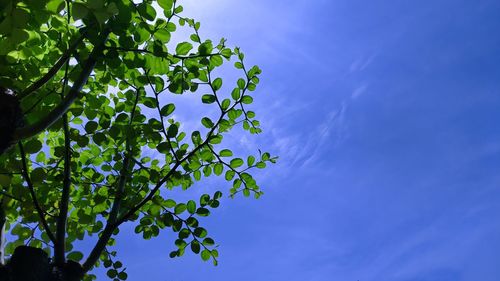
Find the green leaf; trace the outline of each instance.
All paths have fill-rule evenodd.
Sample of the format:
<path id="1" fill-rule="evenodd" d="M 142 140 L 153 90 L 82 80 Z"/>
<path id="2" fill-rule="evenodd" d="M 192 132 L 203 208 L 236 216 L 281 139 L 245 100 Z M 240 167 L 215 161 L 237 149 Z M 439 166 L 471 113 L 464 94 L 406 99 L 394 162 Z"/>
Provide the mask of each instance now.
<path id="1" fill-rule="evenodd" d="M 216 78 L 212 83 L 213 89 L 215 90 L 219 90 L 222 86 L 222 79 L 220 78 Z"/>
<path id="2" fill-rule="evenodd" d="M 237 81 L 237 84 L 240 89 L 244 89 L 246 84 L 245 80 L 241 78 L 240 77 Z"/>
<path id="3" fill-rule="evenodd" d="M 39 140 L 35 139 L 32 139 L 30 140 L 24 144 L 24 151 L 28 154 L 32 154 L 36 153 L 42 149 L 42 144 Z"/>
<path id="4" fill-rule="evenodd" d="M 104 260 L 103 264 L 105 268 L 107 268 L 111 267 L 112 263 L 113 264 L 111 260 Z"/>
<path id="5" fill-rule="evenodd" d="M 223 170 L 223 165 L 220 163 L 216 163 L 214 166 L 214 174 L 219 175 L 221 175 Z"/>
<path id="6" fill-rule="evenodd" d="M 202 125 L 203 125 L 207 128 L 211 128 L 215 125 L 214 124 L 211 119 L 207 117 L 203 117 L 201 121 Z"/>
<path id="7" fill-rule="evenodd" d="M 214 198 L 215 199 L 220 199 L 222 196 L 223 195 L 222 192 L 218 191 L 216 193 L 215 191 Z"/>
<path id="8" fill-rule="evenodd" d="M 168 208 L 172 208 L 176 206 L 176 202 L 175 201 L 171 199 L 167 199 L 164 203 L 164 206 Z"/>
<path id="9" fill-rule="evenodd" d="M 67 258 L 70 260 L 77 261 L 77 262 L 83 259 L 83 253 L 82 253 L 78 251 L 76 251 L 69 253 L 67 256 Z"/>
<path id="10" fill-rule="evenodd" d="M 176 25 L 172 22 L 168 22 L 166 26 L 166 29 L 170 32 L 175 32 L 176 30 Z"/>
<path id="11" fill-rule="evenodd" d="M 203 206 L 207 205 L 210 199 L 210 196 L 207 194 L 203 194 L 200 198 L 200 205 Z"/>
<path id="12" fill-rule="evenodd" d="M 174 0 L 158 0 L 158 3 L 160 7 L 167 11 L 169 11 L 171 10 L 173 6 Z"/>
<path id="13" fill-rule="evenodd" d="M 38 162 L 44 162 L 46 158 L 45 152 L 41 151 L 41 152 L 37 154 L 39 155 L 37 155 L 35 160 Z"/>
<path id="14" fill-rule="evenodd" d="M 200 44 L 200 46 L 198 48 L 198 52 L 202 55 L 210 55 L 213 49 L 213 46 L 211 41 L 205 41 L 204 43 Z"/>
<path id="15" fill-rule="evenodd" d="M 198 254 L 200 251 L 200 245 L 198 241 L 194 240 L 191 243 L 191 249 L 193 253 Z"/>
<path id="16" fill-rule="evenodd" d="M 231 181 L 234 177 L 235 176 L 235 172 L 231 170 L 227 170 L 229 171 L 226 171 L 225 178 L 227 181 Z"/>
<path id="17" fill-rule="evenodd" d="M 137 10 L 139 11 L 139 14 L 148 20 L 152 21 L 155 20 L 156 16 L 156 12 L 154 8 L 150 5 L 144 2 L 137 6 Z"/>
<path id="18" fill-rule="evenodd" d="M 84 255 L 75 250 L 79 240 L 86 241 L 89 236 L 101 236 L 116 196 L 122 196 L 123 200 L 118 216 L 131 222 L 140 239 L 149 239 L 162 235 L 161 230 L 177 232 L 174 241 L 178 248 L 169 254 L 172 258 L 182 256 L 189 244 L 191 251 L 215 262 L 218 252 L 212 249 L 215 243 L 200 226 L 199 220 L 221 205 L 222 192 L 218 191 L 213 194 L 180 193 L 194 186 L 208 184 L 201 181 L 215 174 L 232 182 L 228 196 L 240 192 L 258 196 L 262 192 L 245 166 L 262 168 L 277 161 L 268 154 L 261 154 L 261 158 L 247 157 L 243 165 L 233 158 L 232 146 L 220 147 L 225 136 L 240 122 L 251 133 L 258 133 L 260 124 L 254 113 L 241 106 L 252 102 L 251 98 L 243 97 L 259 83 L 260 68 L 253 66 L 248 70 L 241 60 L 236 65 L 243 77 L 231 86 L 224 80 L 239 74 L 226 72 L 236 69 L 216 69 L 234 56 L 243 59 L 243 55 L 238 48 L 228 48 L 226 39 L 216 41 L 201 39 L 206 37 L 200 31 L 200 23 L 188 17 L 181 17 L 180 1 L 170 0 L 144 1 L 98 0 L 4 0 L 0 5 L 0 85 L 13 89 L 22 96 L 23 122 L 28 125 L 43 121 L 71 92 L 70 88 L 84 82 L 81 90 L 68 106 L 71 164 L 71 188 L 65 249 L 68 260 L 81 261 Z M 55 230 L 53 213 L 57 213 L 64 174 L 65 139 L 62 120 L 58 120 L 23 142 L 26 153 L 27 171 L 49 223 Z M 44 230 L 37 230 L 34 238 L 32 228 L 41 223 L 30 197 L 24 177 L 19 173 L 22 165 L 18 151 L 14 148 L 3 154 L 0 163 L 0 184 L 4 192 L 3 206 L 9 220 L 8 230 L 13 238 L 4 248 L 9 256 L 18 245 L 27 245 L 43 249 L 53 256 L 50 239 Z M 115 228 L 106 252 L 93 267 L 103 266 L 108 277 L 115 281 L 127 279 L 126 266 L 119 261 L 115 247 L 121 244 L 119 230 Z M 214 104 L 199 118 L 205 128 L 194 131 L 198 124 L 189 124 L 189 117 L 196 117 L 198 110 L 189 108 L 201 97 L 189 96 L 189 92 L 197 93 L 199 89 L 203 104 Z M 66 53 L 72 56 L 65 76 L 65 65 L 47 78 L 56 62 Z M 46 81 L 31 95 L 22 92 L 36 81 Z M 121 195 L 115 192 L 123 178 L 123 172 L 127 177 Z M 139 208 L 130 216 L 122 217 L 135 206 Z M 180 204 L 169 198 L 184 198 Z M 97 63 L 89 69 L 85 69 L 93 60 Z M 174 119 L 181 106 L 186 108 Z M 186 24 L 190 27 L 185 30 L 177 27 Z M 185 124 L 175 120 L 188 120 Z M 96 276 L 88 275 L 89 281 Z"/>
<path id="19" fill-rule="evenodd" d="M 166 105 L 161 108 L 160 112 L 163 117 L 169 116 L 170 114 L 174 112 L 175 108 L 175 105 L 171 103 Z"/>
<path id="20" fill-rule="evenodd" d="M 165 29 L 160 29 L 156 31 L 154 35 L 155 38 L 163 42 L 164 43 L 168 43 L 170 41 L 171 37 L 171 33 Z"/>
<path id="21" fill-rule="evenodd" d="M 190 233 L 190 231 L 188 229 L 184 228 L 185 229 L 181 229 L 181 230 L 178 235 L 178 236 L 180 239 L 184 239 L 188 237 L 189 237 Z"/>
<path id="22" fill-rule="evenodd" d="M 205 177 L 209 177 L 211 175 L 212 171 L 211 167 L 209 166 L 205 166 L 203 169 L 203 173 Z"/>
<path id="23" fill-rule="evenodd" d="M 196 211 L 196 205 L 195 201 L 191 200 L 189 200 L 187 204 L 187 210 L 190 214 L 194 214 Z"/>
<path id="24" fill-rule="evenodd" d="M 204 244 L 202 245 L 209 246 L 213 246 L 215 243 L 213 239 L 208 237 L 204 239 L 202 243 Z"/>
<path id="25" fill-rule="evenodd" d="M 173 138 L 177 135 L 178 131 L 178 126 L 175 124 L 171 124 L 168 128 L 167 132 L 167 136 L 170 138 Z"/>
<path id="26" fill-rule="evenodd" d="M 72 16 L 75 21 L 86 17 L 89 11 L 87 7 L 83 3 L 75 2 L 71 4 L 72 8 Z"/>
<path id="27" fill-rule="evenodd" d="M 250 96 L 243 96 L 242 100 L 241 100 L 243 104 L 251 104 L 253 102 L 253 98 Z"/>
<path id="28" fill-rule="evenodd" d="M 222 157 L 229 157 L 233 156 L 233 152 L 231 150 L 227 149 L 224 149 L 220 151 L 219 154 Z"/>
<path id="29" fill-rule="evenodd" d="M 170 149 L 170 146 L 168 142 L 163 142 L 159 144 L 158 144 L 156 148 L 159 152 L 165 154 L 169 153 Z"/>
<path id="30" fill-rule="evenodd" d="M 52 0 L 47 3 L 46 8 L 49 11 L 53 13 L 59 13 L 63 8 L 64 10 L 65 5 L 64 0 Z"/>
<path id="31" fill-rule="evenodd" d="M 250 91 L 254 91 L 256 89 L 256 85 L 253 83 L 249 83 L 247 87 L 248 90 Z"/>
<path id="32" fill-rule="evenodd" d="M 182 239 L 178 239 L 175 241 L 175 245 L 180 249 L 184 249 L 187 245 L 187 243 Z"/>
<path id="33" fill-rule="evenodd" d="M 201 257 L 203 261 L 205 261 L 209 260 L 211 256 L 209 251 L 205 249 L 201 252 Z"/>
<path id="34" fill-rule="evenodd" d="M 252 166 L 255 162 L 255 157 L 253 156 L 248 156 L 247 160 L 247 164 L 248 166 Z"/>
<path id="35" fill-rule="evenodd" d="M 13 26 L 20 29 L 23 29 L 27 27 L 27 24 L 30 17 L 30 15 L 26 10 L 19 8 L 17 8 L 12 11 L 12 17 L 16 20 L 14 21 L 13 22 Z"/>
<path id="36" fill-rule="evenodd" d="M 208 94 L 206 94 L 202 96 L 202 102 L 206 104 L 210 104 L 215 102 L 216 100 L 216 96 L 214 95 Z"/>
<path id="37" fill-rule="evenodd" d="M 266 152 L 262 154 L 262 160 L 264 160 L 265 161 L 270 159 L 270 154 L 267 152 Z"/>
<path id="38" fill-rule="evenodd" d="M 250 193 L 250 190 L 248 188 L 244 188 L 246 189 L 243 189 L 243 194 L 245 197 L 249 197 Z"/>
<path id="39" fill-rule="evenodd" d="M 177 215 L 183 213 L 187 208 L 186 204 L 182 203 L 178 203 L 180 204 L 177 204 L 174 210 L 174 213 Z"/>
<path id="40" fill-rule="evenodd" d="M 221 51 L 221 55 L 225 57 L 227 59 L 228 59 L 232 56 L 232 52 L 230 48 L 226 48 Z"/>
<path id="41" fill-rule="evenodd" d="M 202 207 L 200 208 L 198 208 L 196 212 L 197 215 L 202 216 L 204 217 L 209 215 L 210 213 L 211 212 L 207 209 Z"/>
<path id="42" fill-rule="evenodd" d="M 127 273 L 123 271 L 118 273 L 118 278 L 121 280 L 126 280 L 128 277 Z"/>
<path id="43" fill-rule="evenodd" d="M 198 181 L 201 180 L 201 172 L 198 170 L 197 170 L 193 173 L 193 177 Z"/>
<path id="44" fill-rule="evenodd" d="M 103 145 L 103 144 L 106 140 L 106 135 L 103 133 L 101 133 L 97 132 L 99 133 L 95 133 L 92 138 L 94 142 L 98 145 Z"/>
<path id="45" fill-rule="evenodd" d="M 4 187 L 4 188 L 10 185 L 11 183 L 12 177 L 8 175 L 6 175 L 0 174 L 0 186 Z"/>
<path id="46" fill-rule="evenodd" d="M 212 135 L 210 138 L 209 143 L 212 144 L 217 144 L 221 143 L 223 138 L 222 135 L 218 134 L 216 135 Z"/>
<path id="47" fill-rule="evenodd" d="M 182 42 L 178 44 L 176 48 L 176 54 L 181 55 L 186 55 L 193 47 L 191 43 L 186 42 Z"/>
<path id="48" fill-rule="evenodd" d="M 115 269 L 109 269 L 107 272 L 107 276 L 111 278 L 113 278 L 117 276 L 117 270 Z"/>
<path id="49" fill-rule="evenodd" d="M 192 34 L 191 33 L 190 38 L 193 42 L 195 42 L 199 43 L 200 41 L 200 39 L 198 35 L 196 34 Z"/>
<path id="50" fill-rule="evenodd" d="M 178 14 L 182 12 L 183 11 L 183 7 L 179 5 L 180 6 L 177 6 L 174 10 L 175 13 Z"/>
<path id="51" fill-rule="evenodd" d="M 219 256 L 218 251 L 216 249 L 212 249 L 214 250 L 211 250 L 211 255 L 216 258 L 217 257 Z"/>
<path id="52" fill-rule="evenodd" d="M 227 110 L 231 104 L 231 101 L 228 99 L 224 99 L 221 105 L 222 110 Z"/>
<path id="53" fill-rule="evenodd" d="M 243 165 L 244 163 L 244 161 L 240 158 L 235 158 L 230 161 L 230 166 L 233 168 L 237 168 Z"/>
<path id="54" fill-rule="evenodd" d="M 215 55 L 210 57 L 210 65 L 214 67 L 217 67 L 222 65 L 223 64 L 223 60 L 221 56 L 217 55 Z"/>
<path id="55" fill-rule="evenodd" d="M 97 129 L 98 127 L 98 123 L 94 121 L 90 121 L 85 125 L 85 129 L 88 134 L 90 134 L 94 133 Z"/>
<path id="56" fill-rule="evenodd" d="M 238 100 L 239 99 L 241 94 L 240 93 L 240 89 L 238 88 L 234 88 L 232 92 L 231 91 L 231 96 L 234 100 Z"/>
<path id="57" fill-rule="evenodd" d="M 206 229 L 205 229 L 201 227 L 197 227 L 199 228 L 195 228 L 195 231 L 194 229 L 193 234 L 197 237 L 202 238 L 206 237 L 207 233 Z"/>

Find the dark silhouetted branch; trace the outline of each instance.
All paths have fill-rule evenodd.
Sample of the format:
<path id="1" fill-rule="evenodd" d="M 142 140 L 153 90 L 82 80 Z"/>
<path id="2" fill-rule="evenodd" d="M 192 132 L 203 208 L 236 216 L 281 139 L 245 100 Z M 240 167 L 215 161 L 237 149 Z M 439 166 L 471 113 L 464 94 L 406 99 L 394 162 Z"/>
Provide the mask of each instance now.
<path id="1" fill-rule="evenodd" d="M 69 108 L 78 97 L 83 87 L 86 83 L 96 64 L 99 57 L 102 53 L 110 31 L 110 28 L 105 28 L 101 34 L 101 41 L 96 45 L 86 61 L 78 78 L 74 83 L 67 96 L 63 99 L 59 105 L 58 105 L 43 118 L 39 121 L 31 125 L 17 129 L 14 135 L 14 141 L 17 141 L 35 136 L 46 129 L 60 118 Z"/>
<path id="2" fill-rule="evenodd" d="M 19 142 L 19 146 L 21 157 L 23 169 L 23 175 L 26 182 L 36 210 L 39 216 L 41 222 L 50 240 L 56 245 L 56 241 L 55 237 L 49 227 L 44 215 L 44 213 L 37 199 L 34 189 L 34 187 L 29 176 L 27 165 L 25 152 L 23 146 L 21 142 Z"/>

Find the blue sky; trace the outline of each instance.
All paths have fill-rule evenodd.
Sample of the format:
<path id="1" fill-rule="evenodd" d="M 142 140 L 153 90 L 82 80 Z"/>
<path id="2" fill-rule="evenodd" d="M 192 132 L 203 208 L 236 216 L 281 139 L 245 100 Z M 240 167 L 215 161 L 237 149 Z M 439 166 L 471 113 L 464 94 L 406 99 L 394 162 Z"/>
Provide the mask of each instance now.
<path id="1" fill-rule="evenodd" d="M 174 236 L 168 232 L 149 242 L 130 233 L 134 226 L 125 226 L 117 244 L 120 256 L 128 268 L 129 280 L 183 281 L 187 280 L 318 281 L 421 281 L 500 280 L 500 94 L 500 1 L 454 1 L 356 0 L 274 1 L 185 0 L 185 15 L 194 17 L 202 22 L 202 35 L 213 38 L 227 37 L 230 45 L 238 45 L 245 51 L 247 63 L 257 64 L 263 69 L 262 82 L 257 92 L 255 108 L 265 131 L 257 137 L 235 138 L 243 150 L 254 151 L 260 147 L 280 156 L 280 163 L 256 176 L 266 194 L 259 200 L 240 198 L 222 201 L 224 206 L 203 222 L 220 246 L 220 265 L 216 267 L 191 254 L 172 260 L 167 255 L 173 248 Z"/>

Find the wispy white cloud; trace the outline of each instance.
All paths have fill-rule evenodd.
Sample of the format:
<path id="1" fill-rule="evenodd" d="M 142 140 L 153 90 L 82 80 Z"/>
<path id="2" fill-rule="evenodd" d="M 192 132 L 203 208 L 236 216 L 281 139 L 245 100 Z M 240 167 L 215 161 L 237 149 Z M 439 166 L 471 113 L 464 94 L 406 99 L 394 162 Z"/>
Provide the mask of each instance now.
<path id="1" fill-rule="evenodd" d="M 352 92 L 351 97 L 352 99 L 356 99 L 357 98 L 363 94 L 364 94 L 367 88 L 367 85 L 365 84 L 363 84 L 359 86 Z"/>
<path id="2" fill-rule="evenodd" d="M 372 64 L 374 60 L 377 56 L 376 54 L 371 54 L 373 55 L 365 56 L 360 56 L 359 58 L 352 62 L 349 68 L 349 72 L 351 73 L 358 72 L 365 70 L 368 66 Z"/>
<path id="3" fill-rule="evenodd" d="M 300 166 L 304 167 L 314 162 L 319 156 L 324 148 L 325 143 L 336 145 L 340 144 L 347 136 L 347 129 L 345 121 L 345 116 L 347 108 L 347 103 L 343 102 L 338 110 L 330 111 L 323 122 L 317 127 L 315 134 L 311 135 L 308 140 L 308 149 L 303 150 L 301 154 L 294 161 L 294 163 L 298 162 L 302 162 Z"/>
<path id="4" fill-rule="evenodd" d="M 272 141 L 272 147 L 280 157 L 280 165 L 285 170 L 290 170 L 289 168 L 297 165 L 301 167 L 307 166 L 314 162 L 323 151 L 326 145 L 339 145 L 347 136 L 347 126 L 345 120 L 345 116 L 347 108 L 347 103 L 343 102 L 338 109 L 332 110 L 323 116 L 323 120 L 317 125 L 309 130 L 292 131 L 294 129 L 284 129 L 280 128 L 279 123 L 280 118 L 270 118 L 275 120 L 270 133 Z M 284 117 L 296 114 L 304 114 L 300 106 L 295 107 L 291 106 L 287 111 Z"/>

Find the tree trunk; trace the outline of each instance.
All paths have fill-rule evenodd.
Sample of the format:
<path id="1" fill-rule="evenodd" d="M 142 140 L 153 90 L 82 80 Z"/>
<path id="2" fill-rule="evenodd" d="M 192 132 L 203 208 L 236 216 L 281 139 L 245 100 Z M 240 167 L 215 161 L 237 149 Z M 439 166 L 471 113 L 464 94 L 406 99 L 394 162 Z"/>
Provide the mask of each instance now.
<path id="1" fill-rule="evenodd" d="M 5 213 L 3 207 L 3 197 L 1 201 L 0 199 L 0 264 L 4 264 L 5 262 L 4 257 L 5 259 L 5 252 L 4 254 L 5 248 L 5 228 L 6 218 Z M 0 281 L 2 281 L 2 279 L 0 279 Z"/>
<path id="2" fill-rule="evenodd" d="M 73 261 L 69 261 L 61 266 L 52 265 L 48 256 L 42 249 L 26 246 L 20 246 L 16 248 L 9 262 L 4 266 L 0 266 L 0 281 L 80 281 L 84 278 L 84 273 L 81 265 Z"/>
<path id="3" fill-rule="evenodd" d="M 18 99 L 10 89 L 7 89 L 0 86 L 0 156 L 5 151 L 12 145 L 13 139 L 13 135 L 16 129 L 22 125 L 22 121 L 23 117 Z"/>

